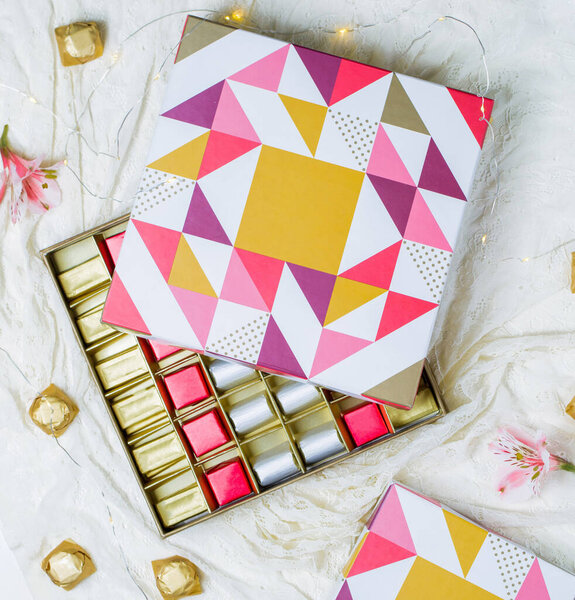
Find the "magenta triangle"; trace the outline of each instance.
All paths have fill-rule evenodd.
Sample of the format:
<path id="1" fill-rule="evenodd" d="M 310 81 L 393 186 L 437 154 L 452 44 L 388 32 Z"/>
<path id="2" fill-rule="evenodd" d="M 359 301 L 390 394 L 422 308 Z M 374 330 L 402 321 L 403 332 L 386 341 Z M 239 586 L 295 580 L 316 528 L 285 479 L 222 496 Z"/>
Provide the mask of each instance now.
<path id="1" fill-rule="evenodd" d="M 214 120 L 224 83 L 223 80 L 164 113 L 163 112 L 162 116 L 189 123 L 195 125 L 207 128 L 211 128 Z"/>
<path id="2" fill-rule="evenodd" d="M 307 378 L 274 319 L 270 316 L 268 324 L 258 359 L 258 366 L 278 372 L 296 376 L 302 378 Z"/>
<path id="3" fill-rule="evenodd" d="M 368 174 L 369 179 L 396 226 L 400 234 L 404 237 L 417 188 L 413 186 Z"/>
<path id="4" fill-rule="evenodd" d="M 294 45 L 294 47 L 326 103 L 329 103 L 337 77 L 340 65 L 342 59 L 332 55 Z"/>
<path id="5" fill-rule="evenodd" d="M 320 324 L 323 324 L 326 316 L 336 279 L 336 275 L 331 274 L 289 263 L 288 265 L 299 286 L 310 305 Z"/>
<path id="6" fill-rule="evenodd" d="M 334 600 L 354 600 L 352 595 L 347 581 L 345 581 L 337 596 Z"/>
<path id="7" fill-rule="evenodd" d="M 228 245 L 232 245 L 228 237 L 216 216 L 213 210 L 202 191 L 198 183 L 196 185 L 193 192 L 183 230 L 182 232 L 206 239 Z"/>
<path id="8" fill-rule="evenodd" d="M 452 173 L 444 158 L 441 154 L 433 139 L 430 142 L 418 185 L 418 187 L 448 196 L 454 197 L 465 201 L 466 197 Z"/>

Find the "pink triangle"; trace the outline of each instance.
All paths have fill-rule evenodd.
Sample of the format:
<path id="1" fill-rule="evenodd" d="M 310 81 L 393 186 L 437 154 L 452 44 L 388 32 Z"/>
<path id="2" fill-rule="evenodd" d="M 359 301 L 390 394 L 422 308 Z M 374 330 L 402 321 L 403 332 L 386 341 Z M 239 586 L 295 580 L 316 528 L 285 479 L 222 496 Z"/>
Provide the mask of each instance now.
<path id="1" fill-rule="evenodd" d="M 256 142 L 252 140 L 248 140 L 217 131 L 211 130 L 208 139 L 199 170 L 198 179 L 212 172 L 258 146 L 261 142 Z"/>
<path id="2" fill-rule="evenodd" d="M 255 131 L 228 83 L 225 81 L 213 123 L 212 128 L 214 130 L 236 136 L 245 139 L 254 141 L 259 143 L 260 141 Z"/>
<path id="3" fill-rule="evenodd" d="M 377 335 L 376 340 L 380 339 L 428 312 L 438 306 L 438 304 L 390 291 L 388 292 Z"/>
<path id="4" fill-rule="evenodd" d="M 183 232 L 189 234 L 213 241 L 228 245 L 232 245 L 227 235 L 201 189 L 199 183 L 196 183 L 189 206 L 188 212 L 186 218 L 183 228 Z"/>
<path id="5" fill-rule="evenodd" d="M 310 305 L 320 324 L 323 325 L 329 305 L 336 279 L 336 275 L 315 270 L 290 263 L 289 267 L 300 288 Z"/>
<path id="6" fill-rule="evenodd" d="M 418 187 L 438 193 L 460 199 L 465 201 L 466 198 L 458 183 L 433 139 L 431 139 L 428 148 L 426 156 L 420 177 Z"/>
<path id="7" fill-rule="evenodd" d="M 339 101 L 347 97 L 390 73 L 390 71 L 371 66 L 342 58 L 339 68 L 329 104 L 330 106 Z"/>
<path id="8" fill-rule="evenodd" d="M 369 530 L 403 548 L 415 554 L 416 550 L 409 530 L 395 485 L 392 485 L 389 489 L 383 501 L 368 526 Z"/>
<path id="9" fill-rule="evenodd" d="M 234 247 L 230 260 L 226 274 L 220 297 L 225 300 L 268 312 L 268 307 L 262 298 L 257 287 L 250 276 L 248 271 L 239 256 L 236 249 Z"/>
<path id="10" fill-rule="evenodd" d="M 205 295 L 192 291 L 174 286 L 169 286 L 176 300 L 184 313 L 189 323 L 201 344 L 205 346 L 218 302 L 217 298 Z"/>
<path id="11" fill-rule="evenodd" d="M 258 359 L 258 365 L 264 369 L 270 369 L 274 371 L 291 375 L 305 379 L 305 374 L 294 355 L 289 345 L 274 319 L 270 316 L 268 324 Z"/>
<path id="12" fill-rule="evenodd" d="M 516 600 L 550 600 L 550 596 L 539 565 L 538 559 L 536 557 L 515 599 Z"/>
<path id="13" fill-rule="evenodd" d="M 271 312 L 284 266 L 284 261 L 249 251 L 237 248 L 236 251 L 247 270 L 251 279 L 257 288 L 268 310 Z"/>
<path id="14" fill-rule="evenodd" d="M 422 196 L 419 190 L 417 190 L 414 199 L 405 231 L 404 238 L 411 241 L 438 248 L 450 252 L 454 252 Z"/>
<path id="15" fill-rule="evenodd" d="M 327 329 L 323 329 L 320 338 L 316 351 L 312 368 L 310 374 L 310 378 L 316 377 L 315 376 L 359 351 L 373 342 Z"/>
<path id="16" fill-rule="evenodd" d="M 482 148 L 493 106 L 493 100 L 457 90 L 447 88 L 454 101 L 478 143 Z"/>
<path id="17" fill-rule="evenodd" d="M 415 184 L 408 171 L 388 136 L 383 126 L 380 123 L 376 136 L 366 172 L 370 174 L 414 186 Z"/>
<path id="18" fill-rule="evenodd" d="M 132 330 L 138 333 L 142 333 L 147 335 L 151 334 L 133 301 L 120 278 L 118 273 L 114 274 L 102 315 L 102 319 L 105 323 Z"/>
<path id="19" fill-rule="evenodd" d="M 176 231 L 134 219 L 131 219 L 145 245 L 165 280 L 168 281 L 181 236 L 181 232 Z"/>
<path id="20" fill-rule="evenodd" d="M 277 92 L 290 45 L 287 44 L 283 47 L 253 64 L 232 75 L 229 79 L 275 92 Z"/>
<path id="21" fill-rule="evenodd" d="M 409 558 L 415 555 L 415 553 L 405 549 L 384 538 L 372 532 L 369 532 L 358 554 L 348 575 L 348 578 Z"/>
<path id="22" fill-rule="evenodd" d="M 341 277 L 388 290 L 390 286 L 402 242 L 401 240 L 381 251 L 339 275 Z"/>

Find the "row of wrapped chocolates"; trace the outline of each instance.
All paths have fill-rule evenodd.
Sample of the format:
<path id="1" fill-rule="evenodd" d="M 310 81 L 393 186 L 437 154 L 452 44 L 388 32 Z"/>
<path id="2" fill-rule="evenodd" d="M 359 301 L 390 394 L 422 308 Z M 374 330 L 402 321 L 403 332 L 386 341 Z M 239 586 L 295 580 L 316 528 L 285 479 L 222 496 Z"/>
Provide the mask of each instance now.
<path id="1" fill-rule="evenodd" d="M 121 332 L 101 323 L 100 317 L 126 223 L 124 218 L 66 241 L 44 251 L 44 258 L 57 284 L 88 362 L 162 535 L 171 534 L 247 499 L 259 495 L 331 463 L 441 416 L 444 410 L 428 371 L 424 374 L 414 408 L 408 411 L 381 406 L 274 375 L 264 373 L 243 365 L 214 358 Z"/>

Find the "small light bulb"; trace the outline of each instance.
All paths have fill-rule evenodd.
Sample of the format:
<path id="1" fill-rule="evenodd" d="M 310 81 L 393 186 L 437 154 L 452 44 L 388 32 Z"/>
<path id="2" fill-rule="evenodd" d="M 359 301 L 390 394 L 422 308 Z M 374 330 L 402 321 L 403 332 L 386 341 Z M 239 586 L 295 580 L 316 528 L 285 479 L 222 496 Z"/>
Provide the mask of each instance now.
<path id="1" fill-rule="evenodd" d="M 224 17 L 226 21 L 228 21 L 232 18 L 228 15 L 227 15 Z"/>
<path id="2" fill-rule="evenodd" d="M 115 64 L 119 61 L 120 57 L 121 56 L 119 51 L 115 51 L 111 56 L 111 60 L 112 64 Z"/>
<path id="3" fill-rule="evenodd" d="M 68 160 L 66 159 L 64 159 L 63 164 L 66 166 L 68 166 Z"/>
<path id="4" fill-rule="evenodd" d="M 342 35 L 348 32 L 348 29 L 346 28 L 342 28 L 338 30 L 338 33 Z"/>
<path id="5" fill-rule="evenodd" d="M 243 11 L 239 10 L 235 10 L 232 14 L 232 16 L 233 20 L 238 21 L 239 21 L 243 20 L 244 16 Z"/>
<path id="6" fill-rule="evenodd" d="M 29 96 L 29 98 L 30 102 L 34 104 L 38 104 L 38 100 L 33 97 L 34 96 Z"/>
<path id="7" fill-rule="evenodd" d="M 446 19 L 444 18 L 446 17 L 442 16 L 438 18 L 438 21 L 443 21 Z"/>
<path id="8" fill-rule="evenodd" d="M 526 257 L 522 259 L 522 263 L 523 262 L 525 263 L 529 261 L 529 257 Z"/>
<path id="9" fill-rule="evenodd" d="M 153 78 L 153 80 L 157 80 L 159 79 L 161 74 L 159 73 L 157 73 Z"/>
<path id="10" fill-rule="evenodd" d="M 175 183 L 177 181 L 177 177 L 172 177 L 168 179 L 167 178 L 166 183 L 174 184 L 172 183 Z"/>
<path id="11" fill-rule="evenodd" d="M 487 234 L 484 234 L 481 239 L 483 245 L 485 245 L 487 238 Z"/>

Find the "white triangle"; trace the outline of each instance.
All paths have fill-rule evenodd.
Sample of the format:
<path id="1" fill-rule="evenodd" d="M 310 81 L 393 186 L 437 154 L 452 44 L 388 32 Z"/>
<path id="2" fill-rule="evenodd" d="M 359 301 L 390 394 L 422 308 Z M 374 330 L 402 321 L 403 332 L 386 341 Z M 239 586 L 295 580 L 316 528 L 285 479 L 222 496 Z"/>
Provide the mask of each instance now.
<path id="1" fill-rule="evenodd" d="M 140 188 L 135 196 L 135 202 L 132 212 L 132 217 L 141 221 L 179 231 L 183 228 L 186 219 L 190 201 L 195 185 L 194 180 L 172 175 L 155 169 L 145 168 L 140 183 Z"/>
<path id="2" fill-rule="evenodd" d="M 319 322 L 306 298 L 288 266 L 284 265 L 273 307 L 272 314 L 278 326 L 285 338 L 302 370 L 309 376 L 323 327 Z"/>
<path id="3" fill-rule="evenodd" d="M 256 364 L 259 353 L 269 318 L 269 313 L 225 300 L 219 299 L 205 348 L 208 352 L 236 359 L 252 364 Z M 240 345 L 238 337 L 243 328 L 247 346 Z"/>
<path id="4" fill-rule="evenodd" d="M 418 268 L 416 262 L 411 256 L 408 247 L 404 241 L 401 247 L 389 290 L 399 293 L 432 302 L 436 302 L 431 290 L 423 278 L 422 274 Z"/>
<path id="5" fill-rule="evenodd" d="M 329 109 L 329 118 L 333 119 L 341 135 L 355 159 L 355 168 L 359 170 L 365 171 L 368 165 L 369 159 L 372 153 L 374 143 L 378 129 L 379 122 L 371 120 L 354 117 L 336 110 L 335 107 Z"/>
<path id="6" fill-rule="evenodd" d="M 415 183 L 419 181 L 427 153 L 429 143 L 431 138 L 427 135 L 385 123 L 381 123 L 390 140 L 412 178 Z"/>
<path id="7" fill-rule="evenodd" d="M 434 302 L 439 303 L 441 299 L 453 253 L 407 240 L 403 240 L 403 246 L 408 252 L 413 262 L 417 267 L 426 284 L 431 292 Z"/>
<path id="8" fill-rule="evenodd" d="M 326 116 L 316 151 L 315 156 L 316 159 L 332 163 L 358 171 L 361 170 L 350 148 L 340 130 L 332 110 L 330 107 Z"/>
<path id="9" fill-rule="evenodd" d="M 371 341 L 375 341 L 378 326 L 384 309 L 387 293 L 384 293 L 326 326 L 325 328 L 330 330 Z"/>
<path id="10" fill-rule="evenodd" d="M 146 164 L 150 164 L 195 139 L 210 130 L 203 127 L 166 117 L 160 116 L 158 118 L 154 135 L 146 161 Z"/>
<path id="11" fill-rule="evenodd" d="M 463 217 L 467 202 L 461 200 L 423 189 L 418 189 L 421 194 L 451 247 L 454 248 L 456 243 L 457 237 Z"/>
<path id="12" fill-rule="evenodd" d="M 215 293 L 219 296 L 221 292 L 232 252 L 233 247 L 189 234 L 184 234 L 186 240 L 204 273 L 207 277 Z"/>
<path id="13" fill-rule="evenodd" d="M 428 500 L 402 487 L 397 486 L 397 492 L 414 546 L 418 555 L 432 563 L 462 578 L 463 574 L 460 564 L 442 508 Z"/>
<path id="14" fill-rule="evenodd" d="M 230 241 L 234 243 L 236 238 L 251 185 L 261 150 L 261 145 L 209 174 L 201 179 L 201 187 L 204 194 Z"/>
<path id="15" fill-rule="evenodd" d="M 575 576 L 541 559 L 537 559 L 546 585 L 549 596 L 552 600 L 573 600 L 575 593 Z"/>
<path id="16" fill-rule="evenodd" d="M 228 82 L 241 106 L 259 138 L 262 144 L 311 157 L 310 151 L 277 93 L 238 82 L 229 80 Z"/>
<path id="17" fill-rule="evenodd" d="M 327 105 L 307 69 L 293 46 L 291 46 L 289 50 L 278 89 L 278 93 L 295 98 L 324 106 Z"/>
<path id="18" fill-rule="evenodd" d="M 353 600 L 391 600 L 395 600 L 408 575 L 411 568 L 417 557 L 413 556 L 366 572 L 349 578 L 348 577 L 347 581 Z"/>
<path id="19" fill-rule="evenodd" d="M 343 99 L 331 105 L 332 109 L 354 117 L 358 116 L 363 119 L 368 119 L 372 121 L 380 122 L 382 114 L 392 78 L 392 74 L 390 73 Z"/>
<path id="20" fill-rule="evenodd" d="M 368 177 L 365 177 L 363 183 L 338 272 L 341 273 L 353 267 L 402 239 L 395 225 Z"/>
<path id="21" fill-rule="evenodd" d="M 494 535 L 489 533 L 480 549 L 467 575 L 466 580 L 501 598 L 508 599 L 507 591 L 499 570 L 497 559 L 494 555 L 489 537 Z"/>

